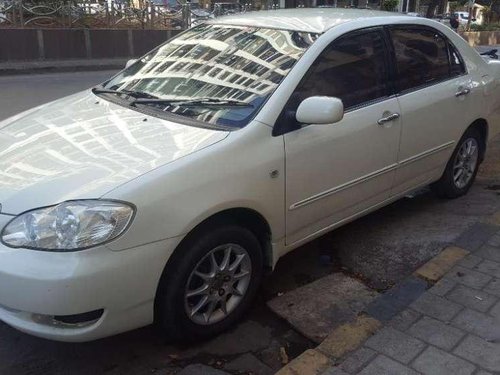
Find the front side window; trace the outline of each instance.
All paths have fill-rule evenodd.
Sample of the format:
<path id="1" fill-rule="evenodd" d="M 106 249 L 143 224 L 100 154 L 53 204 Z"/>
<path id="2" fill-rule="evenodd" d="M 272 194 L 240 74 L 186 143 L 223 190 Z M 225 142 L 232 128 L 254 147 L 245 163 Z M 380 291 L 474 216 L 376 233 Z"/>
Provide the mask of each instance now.
<path id="1" fill-rule="evenodd" d="M 387 84 L 388 80 L 388 74 L 383 37 L 379 32 L 367 32 L 362 34 L 347 35 L 333 42 L 316 61 L 304 78 L 294 94 L 296 101 L 299 102 L 311 96 L 327 96 L 340 98 L 346 110 L 378 99 L 386 96 L 388 92 Z"/>
<path id="2" fill-rule="evenodd" d="M 113 78 L 105 84 L 104 89 L 128 93 L 135 97 L 130 108 L 146 107 L 160 116 L 171 113 L 202 124 L 236 128 L 245 127 L 307 49 L 317 38 L 318 34 L 243 26 L 233 26 L 204 24 L 193 28 L 164 44 L 144 57 L 136 63 Z M 109 97 L 109 92 L 102 97 Z"/>
<path id="3" fill-rule="evenodd" d="M 434 83 L 449 78 L 448 46 L 447 41 L 438 33 L 430 29 L 424 28 L 417 28 L 403 27 L 401 28 L 392 28 L 391 35 L 394 48 L 398 74 L 399 91 L 404 91 Z"/>
<path id="4" fill-rule="evenodd" d="M 385 45 L 383 35 L 378 31 L 364 31 L 351 33 L 343 36 L 330 44 L 316 60 L 301 81 L 291 96 L 276 122 L 273 134 L 277 135 L 298 129 L 302 126 L 296 119 L 295 114 L 298 107 L 301 102 L 311 96 L 323 96 L 336 97 L 342 100 L 345 110 L 352 110 L 379 100 L 388 97 L 390 93 L 389 81 L 389 73 Z"/>

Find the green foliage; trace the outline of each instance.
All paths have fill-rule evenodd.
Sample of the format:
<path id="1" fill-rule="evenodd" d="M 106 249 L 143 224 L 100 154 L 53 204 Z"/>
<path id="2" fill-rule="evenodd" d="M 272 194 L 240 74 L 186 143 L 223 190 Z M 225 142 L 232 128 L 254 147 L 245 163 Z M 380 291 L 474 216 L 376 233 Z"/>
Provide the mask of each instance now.
<path id="1" fill-rule="evenodd" d="M 500 24 L 485 24 L 481 25 L 475 24 L 471 24 L 470 31 L 499 31 L 500 29 Z"/>
<path id="2" fill-rule="evenodd" d="M 470 31 L 484 31 L 486 30 L 486 26 L 485 25 L 471 24 L 470 29 Z"/>
<path id="3" fill-rule="evenodd" d="M 399 3 L 399 0 L 383 0 L 381 7 L 384 10 L 388 11 L 392 11 L 396 8 Z"/>
<path id="4" fill-rule="evenodd" d="M 492 9 L 491 6 L 487 5 L 481 10 L 481 11 L 485 19 L 487 24 L 491 23 L 490 22 L 491 17 L 492 13 Z"/>

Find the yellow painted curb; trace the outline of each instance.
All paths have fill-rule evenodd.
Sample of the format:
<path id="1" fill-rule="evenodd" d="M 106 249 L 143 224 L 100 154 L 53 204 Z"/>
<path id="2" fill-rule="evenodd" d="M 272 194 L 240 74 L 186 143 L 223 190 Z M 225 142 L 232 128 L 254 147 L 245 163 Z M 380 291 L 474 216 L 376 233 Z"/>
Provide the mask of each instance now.
<path id="1" fill-rule="evenodd" d="M 309 349 L 304 352 L 276 373 L 275 375 L 317 375 L 323 372 L 327 368 L 333 365 L 333 362 L 326 356 L 320 352 L 314 349 Z"/>
<path id="2" fill-rule="evenodd" d="M 382 326 L 382 323 L 375 319 L 365 315 L 361 315 L 354 322 L 345 324 L 335 329 L 317 348 L 317 349 L 331 357 L 337 359 L 354 350 L 360 346 L 363 341 L 364 341 Z"/>
<path id="3" fill-rule="evenodd" d="M 333 365 L 335 361 L 344 357 L 349 353 L 359 348 L 362 343 L 383 326 L 381 322 L 367 315 L 361 315 L 353 322 L 345 324 L 337 328 L 315 349 L 309 349 L 296 358 L 274 375 L 318 375 L 327 368 Z M 413 273 L 414 275 L 434 283 L 444 276 L 457 262 L 469 254 L 470 252 L 459 247 L 451 246 L 446 248 L 439 254 L 426 263 Z M 500 226 L 500 212 L 492 216 L 494 216 Z"/>
<path id="4" fill-rule="evenodd" d="M 469 254 L 469 251 L 455 246 L 451 246 L 446 248 L 439 254 L 426 263 L 417 270 L 414 274 L 415 275 L 431 282 L 436 282 L 443 277 L 445 273 L 449 271 L 457 262 Z"/>

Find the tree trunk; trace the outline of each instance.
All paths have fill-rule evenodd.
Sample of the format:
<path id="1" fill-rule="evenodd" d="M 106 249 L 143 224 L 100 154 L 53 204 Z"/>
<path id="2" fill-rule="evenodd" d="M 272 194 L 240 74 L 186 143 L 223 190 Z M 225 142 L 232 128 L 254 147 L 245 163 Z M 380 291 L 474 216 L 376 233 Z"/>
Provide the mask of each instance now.
<path id="1" fill-rule="evenodd" d="M 441 0 L 432 0 L 429 4 L 426 14 L 426 18 L 433 18 L 435 10 L 438 6 L 440 4 Z"/>
<path id="2" fill-rule="evenodd" d="M 469 15 L 467 24 L 466 31 L 470 31 L 472 18 L 473 17 L 472 13 L 473 9 L 473 6 L 471 6 L 467 9 L 469 10 Z"/>
<path id="3" fill-rule="evenodd" d="M 438 12 L 440 13 L 444 13 L 446 9 L 446 7 L 448 0 L 432 0 L 429 4 L 429 6 L 426 13 L 426 18 L 433 18 L 435 13 L 436 8 L 440 7 L 439 8 Z"/>

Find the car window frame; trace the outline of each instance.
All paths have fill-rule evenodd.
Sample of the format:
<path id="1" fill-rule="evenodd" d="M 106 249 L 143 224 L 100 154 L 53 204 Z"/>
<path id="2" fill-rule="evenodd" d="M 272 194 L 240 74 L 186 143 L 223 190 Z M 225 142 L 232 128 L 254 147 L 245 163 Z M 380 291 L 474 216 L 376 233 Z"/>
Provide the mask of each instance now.
<path id="1" fill-rule="evenodd" d="M 344 110 L 344 113 L 350 113 L 390 99 L 394 98 L 397 93 L 395 83 L 395 74 L 393 66 L 393 59 L 390 52 L 391 45 L 389 45 L 384 25 L 376 25 L 357 29 L 349 31 L 331 40 L 328 44 L 319 54 L 295 87 L 291 92 L 287 101 L 280 113 L 273 127 L 273 136 L 279 136 L 300 129 L 289 124 L 285 121 L 286 113 L 290 111 L 290 100 L 295 92 L 314 71 L 320 60 L 332 45 L 342 40 L 342 39 L 365 34 L 373 32 L 379 34 L 384 46 L 384 59 L 387 71 L 387 92 L 386 96 L 367 101 L 350 107 Z"/>
<path id="2" fill-rule="evenodd" d="M 400 96 L 431 87 L 468 74 L 468 70 L 462 55 L 459 50 L 444 33 L 433 27 L 428 25 L 416 24 L 392 24 L 384 26 L 386 37 L 390 47 L 392 62 L 391 64 L 394 72 L 394 81 L 393 81 L 397 96 Z M 391 29 L 422 29 L 430 31 L 439 35 L 445 41 L 447 53 L 448 65 L 448 76 L 442 79 L 433 81 L 417 86 L 402 90 L 399 87 L 399 75 L 397 61 L 395 53 L 394 44 L 392 38 Z M 450 46 L 456 51 L 464 71 L 460 74 L 456 75 L 451 75 L 451 53 Z"/>
<path id="3" fill-rule="evenodd" d="M 449 60 L 450 76 L 451 78 L 455 78 L 467 75 L 468 71 L 467 66 L 460 51 L 452 41 L 448 38 L 446 38 L 448 42 L 448 52 Z M 463 68 L 463 72 L 460 74 L 456 74 L 458 75 L 451 76 L 451 53 L 452 53 L 451 49 L 452 49 L 456 52 L 458 57 L 460 61 L 460 64 Z"/>

